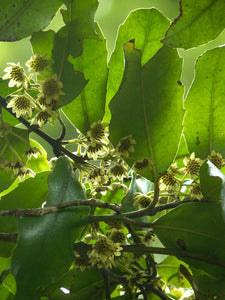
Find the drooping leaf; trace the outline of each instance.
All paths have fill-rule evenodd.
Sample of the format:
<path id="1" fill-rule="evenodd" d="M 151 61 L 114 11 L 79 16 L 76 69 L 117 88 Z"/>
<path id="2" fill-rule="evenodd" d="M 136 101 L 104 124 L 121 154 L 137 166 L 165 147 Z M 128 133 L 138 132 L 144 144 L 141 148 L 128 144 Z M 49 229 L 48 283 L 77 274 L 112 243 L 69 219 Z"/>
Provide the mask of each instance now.
<path id="1" fill-rule="evenodd" d="M 111 57 L 109 64 L 109 74 L 107 88 L 107 99 L 106 103 L 108 104 L 119 88 L 123 77 L 124 67 L 124 61 L 123 44 L 132 39 L 135 39 L 135 43 L 136 47 L 142 51 L 142 55 L 141 62 L 143 66 L 163 45 L 160 41 L 164 37 L 165 32 L 169 25 L 169 20 L 165 17 L 158 11 L 155 9 L 139 9 L 130 13 L 127 18 L 125 22 L 119 28 L 117 40 L 115 49 Z M 110 113 L 107 109 L 105 118 L 108 122 L 110 119 Z"/>
<path id="2" fill-rule="evenodd" d="M 222 0 L 207 0 L 203 1 L 187 0 L 181 0 L 180 3 L 180 14 L 178 18 L 172 23 L 163 41 L 167 45 L 176 48 L 186 48 L 184 49 L 195 47 L 214 39 L 221 33 L 225 26 L 224 12 L 225 10 L 225 2 Z"/>
<path id="3" fill-rule="evenodd" d="M 156 234 L 165 247 L 173 249 L 179 249 L 181 254 L 179 258 L 191 266 L 203 270 L 209 274 L 216 277 L 224 277 L 225 273 L 225 266 L 220 266 L 213 262 L 209 263 L 205 261 L 186 257 L 182 257 L 182 251 L 185 251 L 201 255 L 210 255 L 215 256 L 215 261 L 218 259 L 225 263 L 225 256 L 224 252 L 225 242 L 224 235 L 225 237 L 225 224 L 222 215 L 220 203 L 216 202 L 201 202 L 197 203 L 189 203 L 183 204 L 174 209 L 154 222 L 154 230 Z"/>
<path id="4" fill-rule="evenodd" d="M 12 262 L 12 272 L 16 279 L 17 285 L 17 293 L 14 299 L 31 299 L 42 294 L 44 288 L 55 281 L 66 272 L 74 259 L 73 248 L 73 242 L 79 238 L 82 228 L 87 222 L 87 215 L 90 208 L 84 207 L 73 207 L 38 217 L 23 217 L 18 220 L 18 225 L 19 237 L 17 246 L 13 253 Z M 72 201 L 85 199 L 86 197 L 78 181 L 73 172 L 69 162 L 65 157 L 61 157 L 56 162 L 56 166 L 48 181 L 49 189 L 47 200 L 47 206 L 51 205 L 55 205 Z"/>
<path id="5" fill-rule="evenodd" d="M 29 178 L 22 183 L 19 184 L 18 187 L 8 194 L 2 197 L 0 201 L 0 211 L 14 209 L 22 209 L 40 207 L 45 200 L 47 195 L 48 187 L 47 182 L 47 178 L 50 172 L 46 171 L 47 172 L 41 172 L 37 174 L 34 178 Z M 0 232 L 13 233 L 17 233 L 17 222 L 16 217 L 0 217 Z M 0 243 L 0 256 L 7 257 L 11 255 L 12 249 L 16 246 L 2 241 Z"/>
<path id="6" fill-rule="evenodd" d="M 173 160 L 179 143 L 181 132 L 181 126 L 183 115 L 183 106 L 182 102 L 183 88 L 177 81 L 179 81 L 181 69 L 181 60 L 178 55 L 176 50 L 165 47 L 162 48 L 141 68 L 141 51 L 135 48 L 133 42 L 127 42 L 124 47 L 126 63 L 123 81 L 118 92 L 113 98 L 110 104 L 110 108 L 112 116 L 110 127 L 110 138 L 113 144 L 117 145 L 120 139 L 131 135 L 136 142 L 134 146 L 135 152 L 131 154 L 126 160 L 130 166 L 137 160 L 141 160 L 146 159 L 148 166 L 139 171 L 143 176 L 152 181 L 159 177 L 159 174 L 167 169 Z"/>
<path id="7" fill-rule="evenodd" d="M 88 82 L 84 89 L 78 97 L 74 101 L 63 107 L 63 110 L 72 123 L 84 134 L 89 130 L 91 123 L 97 121 L 102 120 L 105 110 L 106 88 L 107 81 L 108 75 L 106 42 L 99 29 L 97 28 L 99 36 L 101 36 L 101 40 L 91 39 L 85 39 L 83 43 L 83 54 L 75 59 L 71 58 L 69 60 L 74 66 L 75 70 L 79 71 L 84 73 L 85 78 Z"/>
<path id="8" fill-rule="evenodd" d="M 221 47 L 208 51 L 199 58 L 196 64 L 196 75 L 195 80 L 191 88 L 185 101 L 185 106 L 186 112 L 184 122 L 184 132 L 187 142 L 188 147 L 190 152 L 195 152 L 196 156 L 204 159 L 214 150 L 220 152 L 224 157 L 225 153 L 224 142 L 225 144 L 225 125 L 224 121 L 225 107 L 224 97 L 225 89 L 224 81 L 225 47 Z"/>
<path id="9" fill-rule="evenodd" d="M 18 0 L 6 0 L 8 1 L 1 0 L 0 23 L 0 41 L 14 41 L 22 39 L 30 35 L 34 32 L 36 32 L 44 28 L 48 25 L 61 4 L 61 2 L 57 0 L 46 1 L 32 0 L 26 0 L 22 1 Z"/>
<path id="10" fill-rule="evenodd" d="M 214 164 L 209 161 L 206 161 L 200 168 L 199 174 L 200 176 L 200 183 L 201 191 L 205 199 L 210 200 L 221 200 L 221 192 L 224 185 L 225 180 L 225 176 Z"/>

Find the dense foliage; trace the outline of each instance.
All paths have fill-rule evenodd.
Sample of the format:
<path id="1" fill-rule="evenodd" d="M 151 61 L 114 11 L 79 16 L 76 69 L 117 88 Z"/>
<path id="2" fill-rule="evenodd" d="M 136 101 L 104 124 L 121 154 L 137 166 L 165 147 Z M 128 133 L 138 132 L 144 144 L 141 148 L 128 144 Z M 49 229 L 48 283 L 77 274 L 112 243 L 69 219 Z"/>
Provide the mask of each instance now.
<path id="1" fill-rule="evenodd" d="M 115 48 L 109 60 L 104 36 L 94 17 L 98 6 L 98 0 L 6 0 L 1 0 L 0 40 L 14 42 L 29 36 L 34 55 L 23 66 L 17 60 L 9 62 L 0 81 L 0 287 L 0 300 L 60 299 L 107 299 L 174 299 L 225 300 L 225 159 L 225 100 L 225 47 L 221 45 L 203 53 L 196 61 L 194 80 L 190 88 L 185 89 L 182 80 L 183 65 L 180 51 L 201 45 L 215 39 L 225 28 L 225 0 L 181 0 L 179 17 L 171 21 L 155 8 L 139 9 L 131 12 L 119 29 Z M 45 29 L 59 8 L 65 25 L 56 32 Z"/>

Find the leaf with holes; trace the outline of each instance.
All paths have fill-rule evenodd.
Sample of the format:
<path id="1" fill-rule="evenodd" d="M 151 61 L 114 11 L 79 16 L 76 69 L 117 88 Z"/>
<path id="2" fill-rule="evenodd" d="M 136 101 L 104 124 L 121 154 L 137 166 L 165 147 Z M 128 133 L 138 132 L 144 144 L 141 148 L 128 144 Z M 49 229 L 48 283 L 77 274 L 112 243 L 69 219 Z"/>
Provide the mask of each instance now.
<path id="1" fill-rule="evenodd" d="M 135 39 L 135 43 L 136 47 L 142 51 L 142 55 L 141 62 L 143 66 L 163 45 L 160 41 L 164 37 L 165 32 L 169 25 L 169 20 L 158 11 L 155 9 L 138 9 L 130 13 L 125 21 L 119 28 L 117 40 L 115 49 L 110 59 L 109 66 L 109 74 L 107 88 L 107 97 L 106 101 L 107 105 L 119 88 L 123 77 L 124 67 L 124 61 L 123 44 L 132 39 Z M 109 121 L 110 117 L 109 109 L 106 108 L 106 115 L 105 117 L 106 121 Z"/>

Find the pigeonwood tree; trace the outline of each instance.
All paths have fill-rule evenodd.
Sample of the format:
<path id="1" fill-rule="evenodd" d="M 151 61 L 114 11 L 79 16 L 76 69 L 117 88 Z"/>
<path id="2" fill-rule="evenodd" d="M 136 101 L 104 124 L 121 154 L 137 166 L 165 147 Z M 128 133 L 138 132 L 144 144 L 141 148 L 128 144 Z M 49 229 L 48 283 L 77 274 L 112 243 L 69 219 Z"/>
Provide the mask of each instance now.
<path id="1" fill-rule="evenodd" d="M 0 300 L 73 299 L 85 300 L 174 299 L 225 300 L 225 159 L 225 47 L 221 45 L 205 52 L 196 59 L 195 77 L 190 87 L 185 87 L 182 81 L 185 71 L 180 53 L 186 49 L 197 47 L 215 39 L 225 28 L 225 0 L 179 0 L 180 12 L 175 20 L 170 20 L 155 8 L 141 9 L 130 12 L 125 21 L 119 28 L 115 48 L 109 60 L 104 36 L 94 17 L 98 6 L 98 0 L 1 0 L 0 5 L 0 40 L 14 42 L 29 36 L 33 54 L 23 66 L 16 60 L 7 64 L 0 82 Z M 45 29 L 59 8 L 65 25 L 56 32 Z"/>

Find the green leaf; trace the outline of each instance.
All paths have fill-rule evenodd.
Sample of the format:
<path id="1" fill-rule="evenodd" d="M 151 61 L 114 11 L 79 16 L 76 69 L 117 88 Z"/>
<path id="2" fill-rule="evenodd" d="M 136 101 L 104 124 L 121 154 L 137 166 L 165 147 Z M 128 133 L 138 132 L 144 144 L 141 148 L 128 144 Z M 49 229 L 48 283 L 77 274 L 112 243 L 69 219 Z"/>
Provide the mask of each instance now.
<path id="1" fill-rule="evenodd" d="M 83 271 L 82 273 L 80 270 L 75 270 L 74 275 L 75 273 L 75 279 L 72 283 L 72 285 L 70 289 L 71 293 L 73 294 L 75 299 L 83 300 L 90 299 L 96 300 L 101 299 L 103 299 L 103 295 L 105 291 L 103 275 L 101 273 L 98 269 L 92 268 L 92 269 Z"/>
<path id="2" fill-rule="evenodd" d="M 30 40 L 32 47 L 34 53 L 39 53 L 46 54 L 49 56 L 47 57 L 52 57 L 52 51 L 54 46 L 54 42 L 55 32 L 51 30 L 47 31 L 41 31 L 33 33 Z"/>
<path id="3" fill-rule="evenodd" d="M 2 80 L 2 78 L 0 78 L 0 95 L 3 97 L 5 97 L 10 94 L 16 90 L 16 87 L 8 87 L 8 80 Z M 20 123 L 19 121 L 8 112 L 4 109 L 2 109 L 2 118 L 4 122 L 8 122 L 9 123 L 13 126 L 14 126 Z"/>
<path id="4" fill-rule="evenodd" d="M 67 11 L 62 11 L 64 20 L 66 25 L 59 30 L 55 36 L 55 40 L 52 59 L 56 62 L 53 66 L 53 71 L 58 74 L 58 78 L 63 84 L 63 91 L 65 95 L 60 97 L 61 106 L 63 106 L 74 100 L 81 92 L 87 83 L 82 73 L 73 69 L 73 65 L 68 60 L 71 55 L 74 58 L 82 55 L 83 39 L 94 39 L 98 40 L 100 39 L 95 30 L 94 15 L 98 5 L 97 0 L 75 1 L 64 1 L 64 2 L 67 6 Z"/>
<path id="5" fill-rule="evenodd" d="M 189 203 L 183 204 L 174 209 L 154 222 L 153 227 L 156 234 L 165 247 L 180 250 L 181 256 L 183 250 L 201 255 L 213 255 L 225 263 L 225 256 L 224 252 L 225 242 L 224 235 L 225 237 L 225 226 L 221 211 L 220 202 L 200 202 L 198 203 Z M 191 258 L 182 257 L 182 260 L 191 266 L 203 270 L 212 276 L 221 277 L 225 276 L 225 268 L 212 263 L 212 265 L 204 261 Z"/>
<path id="6" fill-rule="evenodd" d="M 18 219 L 18 225 L 19 237 L 17 246 L 13 253 L 12 262 L 12 272 L 16 279 L 17 285 L 17 293 L 14 299 L 33 299 L 34 295 L 39 296 L 43 294 L 43 289 L 55 281 L 67 271 L 71 264 L 74 258 L 73 249 L 73 244 L 74 240 L 78 239 L 80 235 L 83 226 L 87 224 L 87 217 L 89 208 L 85 207 L 73 207 L 38 217 L 25 217 Z M 49 189 L 47 200 L 47 206 L 70 202 L 70 201 L 87 199 L 77 179 L 74 174 L 69 162 L 65 157 L 61 157 L 56 162 L 56 166 L 48 181 Z"/>
<path id="7" fill-rule="evenodd" d="M 48 161 L 47 157 L 47 153 L 43 147 L 36 141 L 32 140 L 30 140 L 30 143 L 32 147 L 36 147 L 40 149 L 41 153 L 37 158 L 36 158 L 32 156 L 30 160 L 26 164 L 28 168 L 31 168 L 34 172 L 38 172 L 50 170 L 49 162 Z"/>
<path id="8" fill-rule="evenodd" d="M 0 201 L 0 211 L 14 209 L 22 209 L 40 207 L 45 200 L 47 195 L 48 188 L 47 183 L 47 178 L 49 174 L 49 171 L 43 172 L 36 174 L 35 178 L 30 178 L 19 184 L 18 187 L 8 194 L 2 197 Z M 17 221 L 16 217 L 0 217 L 0 232 L 13 233 L 17 232 Z M 10 256 L 14 246 L 15 245 L 3 242 L 0 242 L 0 255 L 5 257 Z"/>
<path id="9" fill-rule="evenodd" d="M 138 193 L 143 193 L 143 194 L 147 193 L 151 191 L 153 187 L 153 183 L 148 180 L 144 178 L 140 178 L 136 179 L 134 173 L 132 179 L 129 189 L 129 190 L 125 197 L 122 200 L 121 205 L 121 209 L 123 213 L 138 210 L 138 205 L 134 205 L 134 198 L 137 192 Z M 144 217 L 145 220 L 144 221 L 142 217 L 142 222 L 146 221 L 146 217 Z"/>
<path id="10" fill-rule="evenodd" d="M 220 200 L 221 198 L 221 193 L 225 180 L 225 176 L 214 164 L 209 161 L 206 161 L 200 168 L 199 174 L 200 176 L 200 183 L 201 191 L 205 199 L 210 200 Z"/>
<path id="11" fill-rule="evenodd" d="M 0 41 L 14 41 L 22 39 L 30 35 L 34 32 L 36 32 L 44 28 L 48 25 L 61 4 L 58 0 L 45 1 L 33 0 L 26 0 L 22 1 L 18 0 L 6 0 L 8 1 L 1 0 L 0 23 Z"/>
<path id="12" fill-rule="evenodd" d="M 163 45 L 160 41 L 164 36 L 165 32 L 169 25 L 169 20 L 163 16 L 160 12 L 155 9 L 139 9 L 130 13 L 127 18 L 125 22 L 119 28 L 117 40 L 115 49 L 111 57 L 109 64 L 109 75 L 107 87 L 107 105 L 118 90 L 122 80 L 124 71 L 124 60 L 123 45 L 128 41 L 135 38 L 135 43 L 136 47 L 142 51 L 142 55 L 141 62 L 143 66 Z M 110 121 L 110 113 L 108 109 L 106 112 L 106 121 Z"/>
<path id="13" fill-rule="evenodd" d="M 106 42 L 99 29 L 97 27 L 96 30 L 98 30 L 99 36 L 101 36 L 101 40 L 91 39 L 85 39 L 83 43 L 83 51 L 82 55 L 75 59 L 71 57 L 69 60 L 74 66 L 75 70 L 79 71 L 84 73 L 85 79 L 89 81 L 86 86 L 79 96 L 72 102 L 64 107 L 63 106 L 63 110 L 72 123 L 84 134 L 89 130 L 91 123 L 102 119 L 104 115 L 105 111 L 106 88 L 108 75 Z"/>
<path id="14" fill-rule="evenodd" d="M 224 300 L 225 296 L 225 282 L 224 278 L 218 279 L 210 277 L 205 275 L 200 275 L 202 276 L 193 276 L 193 288 L 199 300 L 214 300 L 212 299 L 220 300 Z"/>
<path id="15" fill-rule="evenodd" d="M 110 108 L 112 115 L 110 126 L 110 138 L 113 144 L 116 146 L 121 138 L 131 135 L 136 141 L 134 147 L 135 151 L 126 161 L 130 166 L 137 160 L 143 160 L 144 158 L 148 160 L 148 165 L 139 173 L 152 181 L 156 180 L 160 175 L 160 173 L 166 170 L 173 160 L 176 153 L 182 129 L 183 107 L 182 101 L 183 87 L 178 83 L 180 76 L 182 62 L 178 55 L 176 50 L 164 46 L 141 68 L 141 51 L 135 48 L 133 42 L 127 42 L 124 47 L 126 61 L 124 77 L 119 90 L 110 103 Z"/>
<path id="16" fill-rule="evenodd" d="M 181 287 L 189 288 L 191 287 L 189 282 L 184 278 L 179 269 L 180 265 L 181 265 L 181 261 L 176 258 L 177 257 L 172 256 L 168 256 L 159 264 L 156 265 L 158 273 L 159 276 L 162 277 L 163 281 L 164 281 L 168 284 L 170 284 L 178 287 L 183 286 Z M 182 263 L 182 264 L 186 265 L 183 263 Z M 184 266 L 187 267 L 187 266 L 188 265 Z"/>
<path id="17" fill-rule="evenodd" d="M 213 150 L 216 152 L 220 152 L 224 157 L 225 151 L 224 145 L 225 141 L 225 125 L 224 121 L 225 107 L 224 97 L 225 91 L 224 79 L 225 73 L 224 69 L 225 59 L 225 46 L 208 51 L 199 58 L 196 64 L 196 75 L 195 80 L 191 88 L 185 101 L 185 106 L 186 112 L 184 122 L 184 132 L 189 150 L 191 152 L 195 152 L 196 156 L 204 159 Z"/>
<path id="18" fill-rule="evenodd" d="M 225 20 L 224 16 L 225 6 L 225 2 L 222 0 L 208 0 L 202 1 L 188 0 L 184 0 L 180 2 L 180 14 L 178 18 L 172 23 L 163 41 L 167 45 L 176 48 L 186 48 L 184 49 L 195 47 L 214 39 L 221 33 L 225 26 Z"/>

